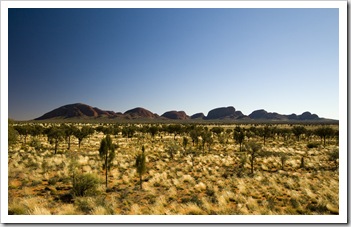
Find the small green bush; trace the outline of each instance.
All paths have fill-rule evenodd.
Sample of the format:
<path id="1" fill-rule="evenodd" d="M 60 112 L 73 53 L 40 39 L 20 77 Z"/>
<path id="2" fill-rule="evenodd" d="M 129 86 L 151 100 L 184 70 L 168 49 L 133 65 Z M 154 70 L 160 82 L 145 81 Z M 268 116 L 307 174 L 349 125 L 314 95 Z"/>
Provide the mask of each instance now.
<path id="1" fill-rule="evenodd" d="M 98 185 L 99 185 L 100 181 L 98 177 L 92 174 L 88 173 L 89 174 L 80 174 L 74 177 L 73 181 L 73 185 L 72 192 L 75 196 L 87 196 L 96 194 Z"/>
<path id="2" fill-rule="evenodd" d="M 42 183 L 42 181 L 38 180 L 33 180 L 31 186 L 36 186 Z"/>
<path id="3" fill-rule="evenodd" d="M 300 206 L 299 202 L 295 199 L 291 198 L 293 199 L 290 199 L 290 205 L 294 208 L 296 209 L 297 208 Z"/>
<path id="4" fill-rule="evenodd" d="M 34 169 L 39 168 L 39 164 L 34 160 L 30 159 L 26 165 L 27 168 Z"/>
<path id="5" fill-rule="evenodd" d="M 15 145 L 18 142 L 19 134 L 14 128 L 11 123 L 10 125 L 9 123 L 8 130 L 8 142 L 9 146 Z"/>
<path id="6" fill-rule="evenodd" d="M 30 146 L 34 148 L 35 148 L 35 150 L 39 151 L 42 147 L 41 143 L 38 139 L 34 138 L 30 143 Z"/>
<path id="7" fill-rule="evenodd" d="M 54 177 L 53 177 L 48 180 L 48 184 L 50 185 L 54 185 L 58 182 L 59 178 L 56 176 Z"/>
<path id="8" fill-rule="evenodd" d="M 71 179 L 70 177 L 61 177 L 61 179 L 60 177 L 58 181 L 64 183 L 62 184 L 66 184 L 70 183 Z"/>
<path id="9" fill-rule="evenodd" d="M 330 161 L 334 162 L 335 168 L 336 170 L 338 167 L 339 153 L 339 149 L 336 149 L 328 153 L 329 158 L 329 162 Z"/>

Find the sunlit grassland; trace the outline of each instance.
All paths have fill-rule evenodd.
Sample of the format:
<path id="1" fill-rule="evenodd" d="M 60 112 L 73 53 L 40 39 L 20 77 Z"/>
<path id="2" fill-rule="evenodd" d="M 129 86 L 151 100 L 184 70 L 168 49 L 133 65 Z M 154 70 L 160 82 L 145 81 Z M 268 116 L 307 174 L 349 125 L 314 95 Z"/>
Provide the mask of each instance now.
<path id="1" fill-rule="evenodd" d="M 213 144 L 209 147 L 201 148 L 201 137 L 199 144 L 194 146 L 187 132 L 175 136 L 171 133 L 159 132 L 153 138 L 150 134 L 138 132 L 131 138 L 123 137 L 121 133 L 111 136 L 114 144 L 118 144 L 113 165 L 108 175 L 108 189 L 106 190 L 104 179 L 103 161 L 99 155 L 100 141 L 106 136 L 101 132 L 96 132 L 83 141 L 79 149 L 77 139 L 72 136 L 70 151 L 65 141 L 60 142 L 57 154 L 53 153 L 53 145 L 48 142 L 46 136 L 28 137 L 27 145 L 21 140 L 8 148 L 8 195 L 9 199 L 8 210 L 9 214 L 51 214 L 58 215 L 81 214 L 100 215 L 123 214 L 179 214 L 183 215 L 194 214 L 206 215 L 213 214 L 230 214 L 235 215 L 256 214 L 260 215 L 301 214 L 339 214 L 339 172 L 329 157 L 329 153 L 339 148 L 336 138 L 330 138 L 324 147 L 320 138 L 316 137 L 306 138 L 302 137 L 299 141 L 292 135 L 287 138 L 272 137 L 267 138 L 264 145 L 261 136 L 246 137 L 244 143 L 252 141 L 262 146 L 254 164 L 254 173 L 250 174 L 250 155 L 245 149 L 240 153 L 238 144 L 231 135 L 226 135 L 225 141 L 219 142 L 218 136 L 212 134 Z M 76 159 L 75 174 L 92 174 L 100 180 L 93 195 L 80 196 L 72 196 L 72 171 L 71 162 Z M 139 188 L 139 178 L 135 165 L 135 156 L 141 152 L 142 146 L 146 149 L 146 172 L 143 178 L 143 189 Z M 189 138 L 189 142 L 185 150 L 182 145 L 183 137 Z M 33 139 L 41 143 L 35 147 L 30 145 Z M 307 144 L 313 142 L 318 143 L 316 147 L 308 148 Z M 224 129 L 234 129 L 236 125 L 224 125 Z M 282 154 L 286 154 L 286 159 L 282 167 Z M 243 156 L 247 159 L 240 168 Z M 303 156 L 305 166 L 300 165 Z M 173 153 L 168 152 L 173 146 Z"/>

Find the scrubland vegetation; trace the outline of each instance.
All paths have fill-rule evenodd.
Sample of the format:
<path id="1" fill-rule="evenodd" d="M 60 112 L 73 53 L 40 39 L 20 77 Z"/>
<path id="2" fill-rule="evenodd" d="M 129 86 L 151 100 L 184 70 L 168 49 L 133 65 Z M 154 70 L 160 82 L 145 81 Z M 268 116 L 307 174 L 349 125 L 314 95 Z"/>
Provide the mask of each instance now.
<path id="1" fill-rule="evenodd" d="M 22 124 L 9 122 L 8 179 L 8 213 L 15 215 L 65 215 L 82 214 L 95 215 L 134 214 L 198 215 L 247 214 L 270 215 L 289 214 L 293 215 L 314 214 L 339 214 L 339 178 L 338 165 L 339 153 L 337 125 L 278 125 L 266 124 L 224 125 L 206 124 L 70 124 L 28 123 Z"/>

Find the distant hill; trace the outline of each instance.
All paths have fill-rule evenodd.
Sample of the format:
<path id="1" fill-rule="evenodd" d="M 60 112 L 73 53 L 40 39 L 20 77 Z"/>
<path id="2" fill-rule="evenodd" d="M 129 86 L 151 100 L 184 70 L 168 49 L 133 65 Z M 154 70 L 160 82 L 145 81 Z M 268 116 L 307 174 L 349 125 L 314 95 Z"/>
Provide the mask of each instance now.
<path id="1" fill-rule="evenodd" d="M 124 115 L 130 116 L 130 118 L 134 119 L 138 118 L 142 118 L 153 119 L 159 117 L 148 110 L 145 109 L 140 107 L 139 107 L 132 109 L 125 112 Z"/>
<path id="2" fill-rule="evenodd" d="M 214 119 L 236 119 L 240 117 L 243 117 L 243 115 L 241 111 L 236 111 L 234 107 L 232 106 L 228 106 L 230 107 L 222 107 L 214 109 L 210 111 L 205 119 L 209 120 Z"/>
<path id="3" fill-rule="evenodd" d="M 172 110 L 174 111 L 169 111 L 164 113 L 164 114 L 160 116 L 163 117 L 170 119 L 179 120 L 183 120 L 190 119 L 190 117 L 183 111 L 176 111 Z"/>
<path id="4" fill-rule="evenodd" d="M 309 112 L 305 112 L 300 115 L 292 114 L 288 115 L 284 115 L 273 112 L 268 112 L 262 109 L 254 111 L 249 115 L 249 118 L 258 120 L 256 119 L 275 120 L 318 120 L 320 119 L 317 114 L 312 114 Z"/>
<path id="5" fill-rule="evenodd" d="M 232 106 L 225 107 L 221 107 L 210 110 L 206 117 L 203 113 L 199 113 L 189 116 L 183 111 L 176 111 L 174 110 L 166 112 L 160 116 L 159 115 L 141 107 L 134 108 L 123 113 L 104 110 L 81 103 L 76 103 L 63 106 L 46 113 L 40 117 L 33 120 L 67 119 L 73 118 L 78 119 L 105 118 L 134 120 L 132 119 L 153 120 L 195 120 L 193 119 L 202 120 L 224 120 L 229 121 L 233 120 L 242 121 L 281 121 L 285 122 L 308 121 L 316 121 L 323 122 L 327 121 L 338 122 L 336 120 L 321 118 L 316 114 L 313 114 L 307 111 L 299 115 L 294 114 L 285 115 L 274 112 L 268 112 L 263 109 L 256 110 L 248 115 L 244 115 L 241 111 L 237 110 Z"/>
<path id="6" fill-rule="evenodd" d="M 192 119 L 204 119 L 205 117 L 206 116 L 202 113 L 197 113 L 189 117 Z"/>
<path id="7" fill-rule="evenodd" d="M 57 118 L 64 118 L 62 119 L 71 118 L 78 118 L 95 117 L 93 118 L 102 117 L 116 117 L 119 115 L 118 114 L 112 111 L 105 111 L 95 107 L 92 107 L 88 105 L 80 103 L 74 103 L 76 104 L 71 104 L 60 107 L 53 110 L 35 119 L 36 120 L 43 120 Z"/>

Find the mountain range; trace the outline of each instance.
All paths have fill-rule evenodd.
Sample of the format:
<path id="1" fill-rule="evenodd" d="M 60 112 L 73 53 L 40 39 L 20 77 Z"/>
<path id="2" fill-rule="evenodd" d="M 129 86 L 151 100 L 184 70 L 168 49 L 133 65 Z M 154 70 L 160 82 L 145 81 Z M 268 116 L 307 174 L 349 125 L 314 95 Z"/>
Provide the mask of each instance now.
<path id="1" fill-rule="evenodd" d="M 81 119 L 94 119 L 98 118 L 121 119 L 133 120 L 134 119 L 156 119 L 165 120 L 169 119 L 176 120 L 244 120 L 252 121 L 250 120 L 286 121 L 313 121 L 332 120 L 330 119 L 320 118 L 320 117 L 307 111 L 299 115 L 293 114 L 285 115 L 274 112 L 268 112 L 262 109 L 253 111 L 250 115 L 244 115 L 241 111 L 237 110 L 232 106 L 226 107 L 221 107 L 210 110 L 206 116 L 202 113 L 197 113 L 189 117 L 184 111 L 178 111 L 174 110 L 168 111 L 161 115 L 161 116 L 146 109 L 141 107 L 134 108 L 123 113 L 104 110 L 81 103 L 76 103 L 59 107 L 33 120 L 67 119 L 72 119 L 76 118 Z"/>

